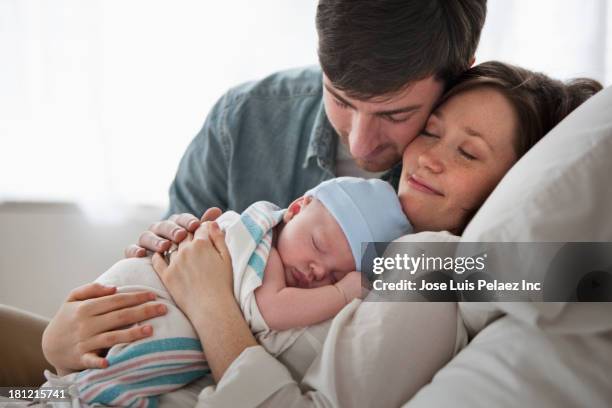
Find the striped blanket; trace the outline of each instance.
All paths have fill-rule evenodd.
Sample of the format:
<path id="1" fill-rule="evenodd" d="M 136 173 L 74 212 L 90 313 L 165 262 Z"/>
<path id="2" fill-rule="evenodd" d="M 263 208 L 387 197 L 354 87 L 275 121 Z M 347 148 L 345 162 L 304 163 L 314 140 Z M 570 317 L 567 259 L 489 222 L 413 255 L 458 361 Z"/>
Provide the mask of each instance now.
<path id="1" fill-rule="evenodd" d="M 137 407 L 156 407 L 157 395 L 177 389 L 200 377 L 209 373 L 203 350 L 196 333 L 187 318 L 177 307 L 154 271 L 149 258 L 121 260 L 102 275 L 95 281 L 104 284 L 117 286 L 118 292 L 153 291 L 158 295 L 157 301 L 166 305 L 168 314 L 147 321 L 153 328 L 153 336 L 128 344 L 117 345 L 111 348 L 107 355 L 109 366 L 103 369 L 89 369 L 76 374 L 74 380 L 78 390 L 79 399 L 82 403 Z M 268 202 L 259 202 L 252 205 L 241 214 L 226 212 L 217 221 L 226 233 L 226 242 L 231 254 L 234 273 L 234 294 L 253 333 L 271 353 L 277 355 L 289 346 L 299 334 L 295 331 L 272 333 L 268 328 L 255 303 L 254 290 L 261 285 L 268 255 L 272 244 L 273 228 L 282 220 L 283 210 Z"/>

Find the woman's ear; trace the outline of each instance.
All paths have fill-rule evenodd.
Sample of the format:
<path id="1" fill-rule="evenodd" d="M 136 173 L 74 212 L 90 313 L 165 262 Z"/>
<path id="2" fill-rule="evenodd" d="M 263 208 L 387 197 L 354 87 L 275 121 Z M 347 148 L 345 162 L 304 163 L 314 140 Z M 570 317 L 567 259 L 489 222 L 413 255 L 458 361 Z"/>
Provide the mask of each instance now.
<path id="1" fill-rule="evenodd" d="M 283 217 L 283 220 L 285 223 L 289 221 L 302 210 L 302 208 L 309 204 L 312 200 L 311 196 L 306 197 L 301 197 L 293 201 L 289 206 Z"/>

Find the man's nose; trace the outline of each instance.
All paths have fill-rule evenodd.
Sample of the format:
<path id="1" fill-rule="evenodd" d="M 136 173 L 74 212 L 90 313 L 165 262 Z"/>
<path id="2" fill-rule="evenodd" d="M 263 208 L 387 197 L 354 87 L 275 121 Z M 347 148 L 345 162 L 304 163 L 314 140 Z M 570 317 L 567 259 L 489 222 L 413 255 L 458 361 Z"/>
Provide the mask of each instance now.
<path id="1" fill-rule="evenodd" d="M 429 148 L 424 151 L 420 154 L 418 158 L 418 165 L 427 169 L 433 173 L 441 173 L 444 169 L 444 155 L 443 148 L 437 143 L 436 145 Z"/>
<path id="2" fill-rule="evenodd" d="M 375 119 L 371 115 L 358 113 L 355 113 L 352 121 L 352 125 L 348 140 L 349 144 L 349 149 L 352 156 L 357 159 L 361 159 L 365 158 L 375 150 L 378 146 L 378 138 Z"/>

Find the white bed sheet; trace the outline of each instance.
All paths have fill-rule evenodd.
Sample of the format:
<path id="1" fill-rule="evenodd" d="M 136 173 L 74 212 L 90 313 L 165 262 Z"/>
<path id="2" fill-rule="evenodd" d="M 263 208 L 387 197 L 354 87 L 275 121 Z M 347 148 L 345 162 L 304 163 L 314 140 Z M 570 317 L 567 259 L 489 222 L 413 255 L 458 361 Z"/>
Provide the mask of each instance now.
<path id="1" fill-rule="evenodd" d="M 580 335 L 549 332 L 536 328 L 510 316 L 505 316 L 489 325 L 478 334 L 469 345 L 435 376 L 430 384 L 420 390 L 412 400 L 406 404 L 405 408 L 460 407 L 481 408 L 532 407 L 571 407 L 610 408 L 612 402 L 612 331 L 596 335 L 590 334 Z"/>

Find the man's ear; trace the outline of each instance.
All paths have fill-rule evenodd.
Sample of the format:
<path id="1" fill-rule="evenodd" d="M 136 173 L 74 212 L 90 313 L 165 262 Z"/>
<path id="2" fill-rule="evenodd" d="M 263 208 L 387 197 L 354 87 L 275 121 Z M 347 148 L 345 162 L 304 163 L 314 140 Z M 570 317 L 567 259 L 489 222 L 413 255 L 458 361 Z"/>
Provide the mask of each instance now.
<path id="1" fill-rule="evenodd" d="M 311 196 L 306 197 L 300 197 L 292 202 L 287 209 L 283 217 L 283 220 L 285 223 L 289 221 L 302 210 L 302 208 L 309 204 L 312 200 Z"/>

